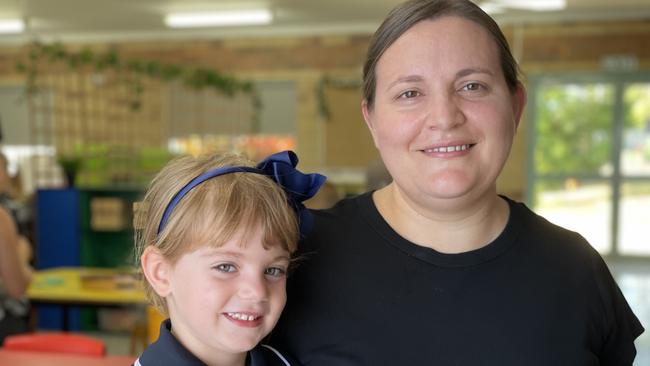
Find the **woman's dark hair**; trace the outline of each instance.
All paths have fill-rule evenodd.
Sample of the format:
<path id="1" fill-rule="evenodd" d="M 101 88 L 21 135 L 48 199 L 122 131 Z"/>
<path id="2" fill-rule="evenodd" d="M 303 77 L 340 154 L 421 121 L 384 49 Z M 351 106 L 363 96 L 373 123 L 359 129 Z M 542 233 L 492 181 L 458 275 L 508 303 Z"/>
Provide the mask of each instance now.
<path id="1" fill-rule="evenodd" d="M 444 16 L 455 16 L 475 22 L 486 30 L 495 41 L 498 47 L 501 66 L 506 82 L 511 92 L 515 91 L 519 82 L 519 70 L 517 62 L 512 55 L 508 44 L 501 30 L 495 21 L 479 7 L 475 4 L 468 0 L 412 0 L 399 5 L 392 10 L 371 38 L 366 59 L 363 70 L 363 95 L 369 110 L 373 108 L 376 85 L 376 66 L 383 53 L 404 33 L 419 22 L 426 20 L 432 20 Z"/>

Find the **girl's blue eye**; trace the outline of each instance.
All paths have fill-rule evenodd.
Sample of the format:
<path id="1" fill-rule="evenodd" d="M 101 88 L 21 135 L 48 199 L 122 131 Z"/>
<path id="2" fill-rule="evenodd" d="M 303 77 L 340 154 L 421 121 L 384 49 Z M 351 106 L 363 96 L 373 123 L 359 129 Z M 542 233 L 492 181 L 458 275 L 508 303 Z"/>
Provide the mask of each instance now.
<path id="1" fill-rule="evenodd" d="M 271 276 L 274 277 L 279 277 L 284 276 L 286 272 L 284 269 L 276 267 L 270 267 L 265 270 L 265 275 Z"/>
<path id="2" fill-rule="evenodd" d="M 221 272 L 228 273 L 234 272 L 236 271 L 236 267 L 234 265 L 225 263 L 226 264 L 219 264 L 214 267 L 212 267 Z"/>

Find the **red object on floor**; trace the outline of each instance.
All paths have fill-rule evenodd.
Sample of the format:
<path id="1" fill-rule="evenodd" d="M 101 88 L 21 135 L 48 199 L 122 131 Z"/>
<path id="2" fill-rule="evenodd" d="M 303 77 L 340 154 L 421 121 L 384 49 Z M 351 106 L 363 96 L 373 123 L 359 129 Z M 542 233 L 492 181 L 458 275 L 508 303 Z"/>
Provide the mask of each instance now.
<path id="1" fill-rule="evenodd" d="M 106 355 L 106 348 L 103 341 L 87 336 L 76 334 L 54 332 L 56 333 L 36 333 L 15 335 L 6 337 L 4 342 L 3 349 L 7 350 L 24 351 L 33 351 L 72 354 L 102 357 Z"/>

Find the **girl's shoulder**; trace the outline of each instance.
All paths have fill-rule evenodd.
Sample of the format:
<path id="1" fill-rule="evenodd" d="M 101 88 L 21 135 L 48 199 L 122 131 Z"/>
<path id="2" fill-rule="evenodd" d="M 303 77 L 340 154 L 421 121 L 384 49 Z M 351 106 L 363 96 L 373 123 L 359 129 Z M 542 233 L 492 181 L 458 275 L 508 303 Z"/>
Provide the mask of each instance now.
<path id="1" fill-rule="evenodd" d="M 251 357 L 250 359 L 251 361 L 250 366 L 296 366 L 299 364 L 294 361 L 292 357 L 291 357 L 285 353 L 281 353 L 280 351 L 273 347 L 265 344 L 260 344 L 250 352 Z"/>

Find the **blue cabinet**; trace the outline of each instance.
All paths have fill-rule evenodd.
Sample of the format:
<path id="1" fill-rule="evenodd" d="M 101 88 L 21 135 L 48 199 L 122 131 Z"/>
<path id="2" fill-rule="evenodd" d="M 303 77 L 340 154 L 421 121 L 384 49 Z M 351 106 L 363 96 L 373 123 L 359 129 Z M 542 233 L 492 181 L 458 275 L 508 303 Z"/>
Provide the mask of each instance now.
<path id="1" fill-rule="evenodd" d="M 110 267 L 124 267 L 133 266 L 133 242 L 132 211 L 133 203 L 140 199 L 142 191 L 138 189 L 44 189 L 37 192 L 36 241 L 37 239 L 36 265 L 38 269 L 67 266 Z M 97 328 L 96 309 L 69 309 L 67 329 L 74 330 L 92 330 Z M 44 329 L 63 329 L 63 316 L 61 306 L 38 305 L 38 327 Z M 120 218 L 118 226 L 102 220 L 106 203 L 118 203 L 110 206 L 119 207 L 117 211 L 113 210 L 111 218 Z"/>
<path id="2" fill-rule="evenodd" d="M 38 269 L 44 269 L 63 266 L 80 266 L 80 236 L 79 203 L 79 192 L 75 189 L 65 189 L 57 190 L 49 189 L 37 191 L 37 213 L 36 224 L 37 248 L 36 265 Z"/>
<path id="3" fill-rule="evenodd" d="M 80 266 L 80 244 L 79 193 L 77 189 L 43 189 L 37 191 L 36 230 L 36 269 L 43 269 L 64 266 Z M 63 329 L 63 307 L 56 305 L 38 305 L 38 329 Z M 79 309 L 69 309 L 67 329 L 78 330 L 80 326 L 79 315 Z"/>

